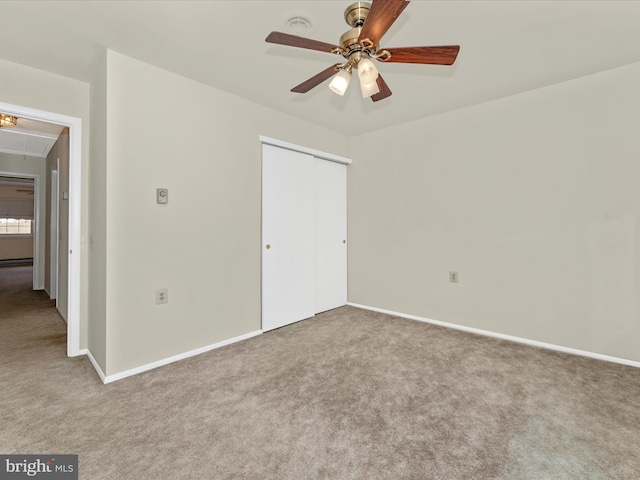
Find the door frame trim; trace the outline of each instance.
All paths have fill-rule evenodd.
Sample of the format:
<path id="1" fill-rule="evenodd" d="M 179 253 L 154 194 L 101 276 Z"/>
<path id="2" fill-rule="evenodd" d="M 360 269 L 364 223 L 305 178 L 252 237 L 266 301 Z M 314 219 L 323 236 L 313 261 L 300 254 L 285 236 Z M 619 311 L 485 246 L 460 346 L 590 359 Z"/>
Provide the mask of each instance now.
<path id="1" fill-rule="evenodd" d="M 69 227 L 68 234 L 69 238 L 68 297 L 67 328 L 67 355 L 71 357 L 86 354 L 86 350 L 80 350 L 80 313 L 81 291 L 81 235 L 82 189 L 81 174 L 82 152 L 82 122 L 81 118 L 0 102 L 0 110 L 4 113 L 19 117 L 26 118 L 69 127 Z"/>
<path id="2" fill-rule="evenodd" d="M 50 209 L 48 213 L 50 217 L 49 234 L 50 243 L 49 248 L 49 293 L 50 299 L 55 299 L 57 309 L 58 307 L 58 264 L 59 252 L 58 248 L 59 226 L 59 159 L 56 159 L 56 168 L 51 170 L 50 203 Z"/>
<path id="3" fill-rule="evenodd" d="M 352 164 L 352 159 L 325 152 L 261 135 L 259 135 L 261 154 L 261 192 L 260 194 L 261 198 L 260 253 L 260 274 L 261 284 L 260 293 L 261 315 L 261 328 L 264 328 L 263 319 L 263 309 L 264 305 L 263 300 L 264 274 L 264 251 L 263 246 L 266 240 L 263 238 L 264 228 L 264 204 L 263 206 L 264 198 L 263 184 L 264 178 L 264 145 L 268 145 L 312 156 L 316 159 L 329 161 L 341 164 L 347 166 Z"/>

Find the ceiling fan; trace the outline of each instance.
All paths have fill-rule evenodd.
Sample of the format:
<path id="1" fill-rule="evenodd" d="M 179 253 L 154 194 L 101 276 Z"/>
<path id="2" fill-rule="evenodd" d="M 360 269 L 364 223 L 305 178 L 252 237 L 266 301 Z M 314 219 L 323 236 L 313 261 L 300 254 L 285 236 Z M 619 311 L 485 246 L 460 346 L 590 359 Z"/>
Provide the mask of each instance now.
<path id="1" fill-rule="evenodd" d="M 451 65 L 455 62 L 460 46 L 434 46 L 391 48 L 380 49 L 378 43 L 384 35 L 410 2 L 406 0 L 374 0 L 373 3 L 357 2 L 346 8 L 344 15 L 345 20 L 352 28 L 343 34 L 340 40 L 340 46 L 281 32 L 272 32 L 266 37 L 266 42 L 337 54 L 345 58 L 346 62 L 333 65 L 290 90 L 297 93 L 306 93 L 329 78 L 334 77 L 329 88 L 336 93 L 343 96 L 347 88 L 354 68 L 358 71 L 363 98 L 371 97 L 374 102 L 389 97 L 392 93 L 375 66 L 371 59 L 383 62 L 387 62 L 444 65 Z"/>

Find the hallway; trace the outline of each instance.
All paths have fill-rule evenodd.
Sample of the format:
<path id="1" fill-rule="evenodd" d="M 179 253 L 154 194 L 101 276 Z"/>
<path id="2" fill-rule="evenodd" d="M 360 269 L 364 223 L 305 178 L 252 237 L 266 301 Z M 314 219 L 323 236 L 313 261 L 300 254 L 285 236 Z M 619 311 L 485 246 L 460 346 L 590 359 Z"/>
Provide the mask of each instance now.
<path id="1" fill-rule="evenodd" d="M 2 361 L 5 365 L 14 358 L 19 361 L 20 353 L 26 350 L 42 349 L 42 354 L 47 356 L 51 353 L 66 358 L 66 325 L 55 309 L 55 300 L 50 300 L 46 292 L 32 290 L 32 266 L 11 266 L 0 268 L 0 333 L 0 350 L 2 357 Z"/>
<path id="2" fill-rule="evenodd" d="M 68 358 L 66 349 L 67 331 L 66 324 L 55 309 L 55 300 L 50 300 L 46 292 L 32 290 L 32 266 L 0 267 L 0 386 L 0 406 L 0 424 L 4 425 L 0 436 L 0 451 L 7 453 L 20 452 L 20 446 L 7 441 L 10 429 L 4 427 L 14 423 L 20 425 L 23 411 L 33 412 L 38 410 L 32 402 L 26 402 L 25 399 L 33 399 L 35 403 L 44 401 L 51 386 L 45 379 L 58 383 L 62 380 L 68 388 L 81 379 L 94 383 L 100 383 L 90 363 L 85 356 Z"/>
<path id="3" fill-rule="evenodd" d="M 39 451 L 39 441 L 48 446 L 41 451 L 51 450 L 46 438 L 54 434 L 69 413 L 72 417 L 78 414 L 73 399 L 81 385 L 102 385 L 85 356 L 69 358 L 66 352 L 66 324 L 55 309 L 55 300 L 50 300 L 46 292 L 32 290 L 32 266 L 0 267 L 0 386 L 0 451 L 7 454 Z M 62 399 L 61 392 L 70 392 Z M 52 413 L 53 404 L 57 404 Z"/>

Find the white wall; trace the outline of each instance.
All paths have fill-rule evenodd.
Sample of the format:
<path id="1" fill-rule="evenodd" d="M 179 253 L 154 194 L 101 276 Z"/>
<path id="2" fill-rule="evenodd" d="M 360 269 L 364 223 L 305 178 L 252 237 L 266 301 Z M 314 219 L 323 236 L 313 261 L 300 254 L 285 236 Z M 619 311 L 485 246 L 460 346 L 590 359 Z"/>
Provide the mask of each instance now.
<path id="1" fill-rule="evenodd" d="M 86 279 L 88 271 L 88 258 L 86 248 L 86 236 L 88 221 L 89 192 L 87 188 L 88 182 L 89 160 L 88 156 L 89 146 L 89 84 L 46 72 L 19 64 L 0 59 L 0 102 L 79 118 L 83 121 L 81 170 L 82 174 L 82 206 L 81 233 L 83 241 L 81 252 L 82 279 Z M 87 344 L 88 295 L 87 282 L 82 280 L 80 295 L 80 348 L 86 348 Z"/>
<path id="2" fill-rule="evenodd" d="M 639 361 L 638 275 L 640 268 L 636 234 L 640 203 L 636 186 L 640 96 L 640 65 L 636 64 L 547 88 L 350 139 L 110 51 L 92 82 L 93 129 L 91 190 L 88 186 L 89 85 L 0 60 L 0 101 L 83 118 L 82 266 L 86 277 L 81 294 L 81 347 L 86 346 L 88 309 L 91 305 L 92 353 L 109 375 L 260 329 L 260 134 L 355 159 L 349 173 L 349 301 Z M 153 294 L 158 287 L 169 287 L 169 304 L 156 307 Z M 169 205 L 155 203 L 155 188 L 169 187 Z M 460 272 L 460 284 L 450 284 L 447 277 L 452 268 Z M 85 245 L 91 232 L 97 240 L 90 256 Z M 163 121 L 168 111 L 183 122 Z M 175 225 L 188 225 L 189 235 L 183 235 Z M 87 284 L 93 284 L 89 303 Z M 92 215 L 89 232 L 89 195 Z"/>
<path id="3" fill-rule="evenodd" d="M 91 105 L 90 151 L 91 165 L 89 176 L 89 188 L 91 200 L 89 207 L 89 220 L 88 231 L 94 240 L 93 245 L 89 245 L 88 252 L 89 267 L 88 274 L 88 310 L 90 321 L 88 332 L 88 349 L 102 371 L 106 371 L 106 277 L 107 273 L 106 252 L 106 215 L 107 153 L 106 148 L 107 108 L 106 104 L 107 94 L 107 54 L 106 49 L 96 65 L 92 80 L 90 97 Z"/>
<path id="4" fill-rule="evenodd" d="M 45 289 L 50 293 L 49 287 L 50 279 L 50 258 L 51 192 L 51 170 L 58 169 L 58 200 L 57 221 L 58 225 L 57 272 L 57 308 L 62 317 L 66 320 L 68 319 L 68 303 L 69 259 L 68 255 L 69 249 L 69 200 L 64 198 L 64 193 L 70 191 L 70 172 L 69 168 L 70 160 L 70 149 L 69 128 L 64 128 L 46 158 L 46 192 L 45 196 L 46 210 L 46 224 L 48 228 L 46 240 L 45 282 Z"/>
<path id="5" fill-rule="evenodd" d="M 106 373 L 110 375 L 260 329 L 260 261 L 261 149 L 259 134 L 345 156 L 350 152 L 348 138 L 119 54 L 109 51 L 107 55 L 106 88 L 106 239 L 96 237 L 98 243 L 106 245 Z M 169 303 L 155 306 L 156 288 L 169 288 Z M 169 204 L 156 205 L 157 187 L 169 188 Z"/>
<path id="6" fill-rule="evenodd" d="M 34 242 L 32 238 L 25 238 L 23 237 L 17 238 L 10 236 L 2 236 L 0 239 L 0 260 L 24 259 L 33 258 L 34 252 Z"/>
<path id="7" fill-rule="evenodd" d="M 632 360 L 640 361 L 640 245 L 638 232 L 640 216 L 640 87 L 640 63 L 558 85 L 353 138 L 349 187 L 349 298 L 352 302 L 491 331 Z M 448 283 L 448 270 L 459 271 L 459 284 Z"/>

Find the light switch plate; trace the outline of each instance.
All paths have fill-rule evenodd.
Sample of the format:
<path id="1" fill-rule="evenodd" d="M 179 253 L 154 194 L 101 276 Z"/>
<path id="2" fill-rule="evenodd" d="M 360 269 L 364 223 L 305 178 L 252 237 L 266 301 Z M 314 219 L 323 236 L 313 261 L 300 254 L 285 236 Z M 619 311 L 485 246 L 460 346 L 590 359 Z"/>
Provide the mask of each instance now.
<path id="1" fill-rule="evenodd" d="M 168 189 L 164 188 L 157 188 L 157 203 L 160 204 L 167 204 L 168 202 Z"/>

